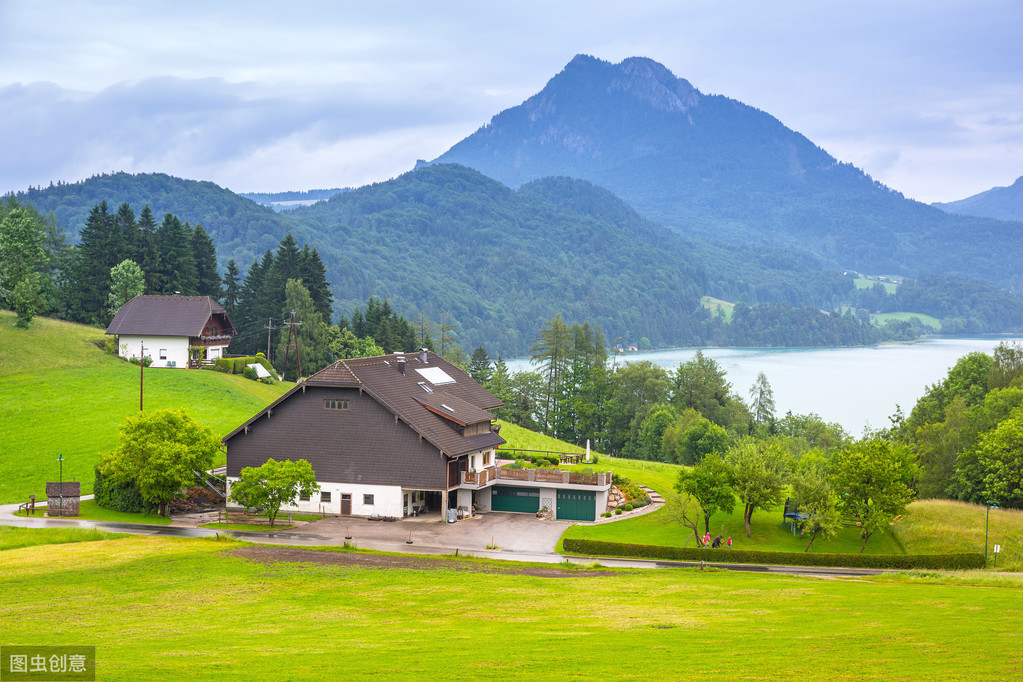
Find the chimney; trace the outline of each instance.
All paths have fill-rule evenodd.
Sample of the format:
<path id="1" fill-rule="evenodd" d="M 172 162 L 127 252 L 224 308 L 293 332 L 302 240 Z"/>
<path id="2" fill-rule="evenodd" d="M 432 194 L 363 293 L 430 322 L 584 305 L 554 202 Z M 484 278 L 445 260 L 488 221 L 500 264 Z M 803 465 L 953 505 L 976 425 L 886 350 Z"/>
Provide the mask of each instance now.
<path id="1" fill-rule="evenodd" d="M 428 360 L 427 349 L 422 347 L 419 352 L 418 358 L 420 363 L 426 364 Z"/>
<path id="2" fill-rule="evenodd" d="M 405 373 L 406 365 L 406 361 L 404 356 L 398 356 L 396 359 L 398 372 L 404 375 Z"/>

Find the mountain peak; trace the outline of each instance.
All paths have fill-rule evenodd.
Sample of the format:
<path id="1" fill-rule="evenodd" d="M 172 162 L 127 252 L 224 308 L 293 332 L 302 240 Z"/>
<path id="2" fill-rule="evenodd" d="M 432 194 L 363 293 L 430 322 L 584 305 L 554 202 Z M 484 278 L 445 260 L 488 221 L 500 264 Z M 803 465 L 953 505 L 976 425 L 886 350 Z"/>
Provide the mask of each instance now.
<path id="1" fill-rule="evenodd" d="M 701 94 L 691 83 L 676 76 L 662 64 L 646 57 L 630 57 L 617 64 L 598 59 L 589 55 L 579 54 L 572 59 L 562 72 L 553 78 L 538 96 L 567 87 L 589 86 L 589 90 L 611 95 L 621 93 L 646 104 L 658 111 L 684 113 L 699 103 Z"/>

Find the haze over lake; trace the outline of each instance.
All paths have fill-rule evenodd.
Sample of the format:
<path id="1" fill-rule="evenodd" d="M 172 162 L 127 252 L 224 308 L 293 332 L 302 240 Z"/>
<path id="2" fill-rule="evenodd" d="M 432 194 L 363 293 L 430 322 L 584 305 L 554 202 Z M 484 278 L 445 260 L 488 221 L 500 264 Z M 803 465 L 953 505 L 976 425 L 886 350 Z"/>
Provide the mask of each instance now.
<path id="1" fill-rule="evenodd" d="M 774 392 L 777 416 L 782 416 L 788 411 L 802 414 L 814 412 L 826 421 L 839 423 L 854 436 L 861 435 L 865 427 L 884 428 L 899 404 L 907 414 L 929 385 L 941 381 L 959 358 L 973 351 L 991 352 L 1002 341 L 1023 341 L 1017 337 L 927 339 L 911 344 L 885 344 L 867 347 L 843 348 L 705 348 L 703 354 L 716 360 L 725 371 L 734 391 L 748 402 L 750 389 L 759 371 L 765 372 Z M 649 361 L 666 369 L 676 369 L 680 363 L 693 359 L 696 348 L 670 350 L 634 353 L 618 357 L 617 362 Z M 528 359 L 514 359 L 507 362 L 511 372 L 533 369 Z"/>

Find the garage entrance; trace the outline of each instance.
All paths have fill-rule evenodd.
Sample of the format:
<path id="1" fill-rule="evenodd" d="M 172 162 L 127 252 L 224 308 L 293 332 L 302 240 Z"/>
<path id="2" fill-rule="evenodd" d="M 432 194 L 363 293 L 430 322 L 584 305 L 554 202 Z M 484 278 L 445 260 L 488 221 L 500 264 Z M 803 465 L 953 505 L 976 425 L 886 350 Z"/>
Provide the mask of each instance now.
<path id="1" fill-rule="evenodd" d="M 557 490 L 557 503 L 556 518 L 560 520 L 594 521 L 596 517 L 596 492 L 572 490 Z"/>
<path id="2" fill-rule="evenodd" d="M 534 488 L 526 488 L 506 486 L 494 486 L 492 489 L 491 510 L 496 511 L 534 513 L 539 512 L 539 490 Z"/>

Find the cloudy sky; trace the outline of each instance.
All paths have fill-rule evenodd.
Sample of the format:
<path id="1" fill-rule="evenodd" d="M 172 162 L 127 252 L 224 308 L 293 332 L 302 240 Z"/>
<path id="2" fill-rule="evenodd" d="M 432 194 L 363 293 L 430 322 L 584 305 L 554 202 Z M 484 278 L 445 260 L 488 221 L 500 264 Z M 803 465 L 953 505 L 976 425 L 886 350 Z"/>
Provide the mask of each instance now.
<path id="1" fill-rule="evenodd" d="M 879 180 L 921 201 L 948 201 L 1011 182 L 1023 173 L 1023 5 L 1021 0 L 793 2 L 694 0 L 455 2 L 120 2 L 0 0 L 0 193 L 112 171 L 159 172 L 216 183 L 240 192 L 355 186 L 392 177 L 411 168 L 417 159 L 432 159 L 503 110 L 534 94 L 578 52 L 615 62 L 630 56 L 652 57 L 705 93 L 727 95 L 768 112 L 844 161 L 854 163 Z"/>

